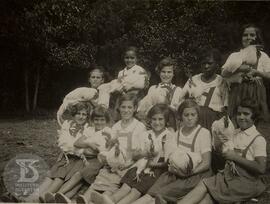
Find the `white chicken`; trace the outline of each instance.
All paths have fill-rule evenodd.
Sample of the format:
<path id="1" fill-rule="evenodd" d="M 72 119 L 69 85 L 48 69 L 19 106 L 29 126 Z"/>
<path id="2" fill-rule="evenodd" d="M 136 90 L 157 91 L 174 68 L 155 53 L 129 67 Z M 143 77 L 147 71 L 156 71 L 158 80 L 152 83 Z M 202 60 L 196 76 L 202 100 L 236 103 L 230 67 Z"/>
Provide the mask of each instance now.
<path id="1" fill-rule="evenodd" d="M 232 73 L 236 72 L 239 67 L 243 64 L 252 65 L 256 65 L 257 61 L 257 50 L 256 46 L 252 45 L 249 45 L 249 46 L 243 49 L 239 52 L 232 53 L 229 57 L 226 62 L 223 66 L 223 72 L 228 72 Z"/>
<path id="2" fill-rule="evenodd" d="M 91 99 L 96 99 L 98 96 L 97 90 L 93 88 L 83 87 L 79 87 L 81 88 L 77 88 L 69 93 L 64 97 L 63 102 L 59 108 L 57 112 L 57 120 L 60 126 L 63 122 L 63 118 L 62 118 L 64 113 L 68 108 L 69 107 L 75 105 L 80 102 L 85 102 L 93 100 Z"/>
<path id="3" fill-rule="evenodd" d="M 152 89 L 151 94 L 146 95 L 140 102 L 137 111 L 140 112 L 144 113 L 146 115 L 147 113 L 151 108 L 152 107 L 157 104 L 163 104 L 167 103 L 168 99 L 168 90 L 164 88 L 154 88 L 156 89 Z"/>
<path id="4" fill-rule="evenodd" d="M 169 157 L 169 163 L 174 166 L 174 168 L 178 169 L 183 173 L 187 175 L 189 174 L 189 172 L 193 170 L 201 163 L 202 159 L 201 154 L 193 152 L 185 152 L 183 151 L 179 148 L 177 148 Z"/>
<path id="5" fill-rule="evenodd" d="M 232 122 L 227 115 L 225 116 L 224 116 L 220 119 L 213 122 L 211 129 L 213 138 L 213 146 L 216 152 L 223 153 L 231 150 L 234 151 L 233 137 L 235 130 L 234 126 Z M 231 169 L 231 170 L 235 175 L 239 175 L 239 173 L 236 168 L 235 163 L 232 161 L 226 161 L 226 165 L 229 165 Z M 216 142 L 217 140 L 223 142 L 221 146 L 216 146 L 217 143 Z"/>

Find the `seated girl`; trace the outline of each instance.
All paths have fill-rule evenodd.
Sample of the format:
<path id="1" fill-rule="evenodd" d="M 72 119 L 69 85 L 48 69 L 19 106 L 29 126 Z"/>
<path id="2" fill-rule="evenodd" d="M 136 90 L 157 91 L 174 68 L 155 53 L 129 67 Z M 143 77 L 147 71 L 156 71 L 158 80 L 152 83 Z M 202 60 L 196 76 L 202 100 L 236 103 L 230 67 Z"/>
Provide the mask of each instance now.
<path id="1" fill-rule="evenodd" d="M 71 120 L 65 120 L 63 123 L 59 132 L 58 145 L 62 151 L 60 156 L 57 161 L 51 169 L 48 175 L 42 183 L 38 189 L 38 192 L 34 192 L 27 200 L 33 202 L 38 202 L 38 196 L 40 201 L 44 202 L 44 196 L 47 192 L 54 193 L 58 191 L 65 181 L 69 180 L 73 174 L 82 169 L 85 165 L 85 158 L 82 150 L 74 147 L 74 142 L 88 131 L 89 125 L 87 122 L 90 111 L 90 107 L 86 103 L 80 102 L 70 108 L 69 110 L 71 114 L 72 118 Z"/>
<path id="2" fill-rule="evenodd" d="M 107 150 L 107 143 L 109 135 L 112 130 L 108 127 L 110 122 L 110 116 L 108 112 L 104 107 L 100 106 L 96 106 L 96 107 L 91 114 L 91 119 L 93 126 L 88 129 L 82 137 L 78 138 L 74 144 L 75 148 L 80 148 L 84 150 L 83 152 L 87 160 L 87 165 L 81 169 L 73 175 L 72 175 L 71 179 L 64 183 L 64 184 L 58 191 L 55 196 L 56 197 L 50 200 L 63 203 L 67 202 L 71 202 L 69 198 L 73 198 L 73 197 L 78 191 L 83 186 L 87 186 L 87 184 L 91 184 L 94 180 L 99 171 L 103 165 L 98 161 L 97 157 L 98 153 Z M 47 198 L 50 195 L 46 194 Z"/>
<path id="3" fill-rule="evenodd" d="M 91 195 L 93 191 L 103 192 L 108 195 L 114 193 L 119 187 L 121 178 L 126 172 L 129 167 L 131 167 L 134 162 L 133 159 L 133 148 L 139 146 L 136 145 L 137 139 L 140 134 L 145 131 L 145 126 L 140 122 L 134 118 L 134 114 L 137 108 L 137 96 L 130 94 L 125 94 L 120 97 L 119 102 L 119 111 L 121 118 L 112 128 L 112 140 L 113 146 L 109 152 L 102 152 L 98 155 L 100 159 L 107 164 L 105 167 L 100 170 L 95 180 L 87 191 L 82 195 L 77 198 L 77 203 L 88 203 L 91 199 Z"/>
<path id="4" fill-rule="evenodd" d="M 158 179 L 153 186 L 149 189 L 148 194 L 156 198 L 156 202 L 162 203 L 171 202 L 176 202 L 179 198 L 184 196 L 196 186 L 203 178 L 211 176 L 210 163 L 211 165 L 211 137 L 210 132 L 206 129 L 199 125 L 199 114 L 200 108 L 194 100 L 188 99 L 181 104 L 178 109 L 178 114 L 180 118 L 181 122 L 180 128 L 172 144 L 174 144 L 176 149 L 178 148 L 185 152 L 192 152 L 200 154 L 201 158 L 201 162 L 193 169 L 190 168 L 189 171 L 184 172 L 176 165 L 178 162 L 174 161 L 170 162 L 168 172 L 163 173 Z"/>
<path id="5" fill-rule="evenodd" d="M 236 121 L 239 128 L 236 131 L 233 137 L 233 141 L 235 149 L 224 152 L 223 155 L 226 160 L 233 161 L 236 165 L 237 171 L 240 173 L 236 176 L 231 170 L 230 166 L 225 166 L 224 171 L 218 173 L 212 177 L 203 179 L 195 188 L 180 201 L 177 204 L 215 203 L 232 203 L 250 200 L 248 199 L 259 196 L 266 188 L 259 176 L 265 173 L 266 169 L 266 141 L 263 136 L 259 133 L 254 125 L 254 121 L 257 119 L 258 105 L 254 103 L 254 99 L 244 99 L 237 108 Z"/>
<path id="6" fill-rule="evenodd" d="M 168 123 L 170 114 L 169 116 L 170 111 L 168 105 L 164 104 L 157 104 L 152 107 L 148 113 L 148 117 L 150 121 L 151 129 L 142 134 L 140 138 L 137 138 L 141 141 L 137 144 L 139 145 L 137 149 L 141 149 L 141 157 L 144 157 L 138 160 L 134 167 L 127 171 L 121 180 L 122 186 L 113 195 L 109 196 L 104 195 L 96 193 L 93 196 L 94 203 L 101 204 L 113 204 L 111 203 L 126 204 L 135 203 L 139 202 L 144 203 L 149 200 L 148 196 L 143 196 L 141 199 L 140 196 L 146 194 L 149 189 L 155 182 L 161 174 L 167 171 L 167 159 L 173 149 L 170 141 L 173 140 L 174 135 L 167 128 Z"/>

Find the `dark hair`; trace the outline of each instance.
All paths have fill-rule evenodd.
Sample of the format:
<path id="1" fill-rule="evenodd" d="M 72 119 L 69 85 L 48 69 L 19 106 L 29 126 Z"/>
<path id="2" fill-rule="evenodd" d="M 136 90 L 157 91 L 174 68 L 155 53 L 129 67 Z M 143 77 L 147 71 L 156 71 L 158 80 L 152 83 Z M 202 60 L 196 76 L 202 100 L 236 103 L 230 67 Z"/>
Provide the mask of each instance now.
<path id="1" fill-rule="evenodd" d="M 125 49 L 123 57 L 125 56 L 128 51 L 133 51 L 138 59 L 138 51 L 137 47 L 133 46 L 130 46 Z"/>
<path id="2" fill-rule="evenodd" d="M 73 117 L 80 111 L 84 109 L 87 111 L 88 119 L 90 114 L 91 109 L 91 105 L 89 103 L 85 102 L 78 102 L 78 103 L 70 107 L 69 110 L 72 117 Z"/>
<path id="3" fill-rule="evenodd" d="M 205 58 L 212 57 L 213 57 L 214 61 L 218 64 L 219 67 L 221 63 L 221 54 L 219 50 L 215 48 L 204 48 L 201 53 L 200 60 L 202 63 L 207 59 Z"/>
<path id="4" fill-rule="evenodd" d="M 91 76 L 92 72 L 96 71 L 97 69 L 101 74 L 102 72 L 102 77 L 105 78 L 105 72 L 106 72 L 103 66 L 94 65 L 93 67 L 89 72 L 89 78 Z"/>
<path id="5" fill-rule="evenodd" d="M 111 119 L 110 113 L 109 113 L 108 109 L 103 106 L 98 105 L 98 106 L 95 107 L 91 114 L 91 121 L 95 120 L 94 119 L 94 118 L 99 117 L 105 117 L 107 123 L 110 123 Z"/>
<path id="6" fill-rule="evenodd" d="M 176 66 L 176 64 L 175 60 L 170 57 L 165 57 L 167 58 L 163 58 L 158 64 L 156 68 L 156 72 L 159 74 L 164 67 L 167 66 L 173 66 L 173 70 L 175 70 Z"/>
<path id="7" fill-rule="evenodd" d="M 183 101 L 180 105 L 177 111 L 178 116 L 181 122 L 182 120 L 182 115 L 184 111 L 184 109 L 189 108 L 195 108 L 197 112 L 198 116 L 198 123 L 200 118 L 199 115 L 200 117 L 200 109 L 199 105 L 194 101 L 196 100 L 191 99 L 187 99 Z"/>
<path id="8" fill-rule="evenodd" d="M 136 108 L 138 105 L 138 96 L 137 98 L 136 94 L 128 93 L 124 93 L 126 94 L 122 94 L 119 98 L 118 103 L 118 110 L 119 108 L 124 101 L 132 101 L 133 104 Z"/>
<path id="9" fill-rule="evenodd" d="M 151 123 L 151 118 L 156 114 L 163 114 L 165 119 L 166 127 L 172 127 L 175 131 L 176 129 L 176 117 L 174 111 L 166 104 L 156 104 L 148 111 L 147 115 L 148 123 Z"/>
<path id="10" fill-rule="evenodd" d="M 248 23 L 250 24 L 246 24 L 242 26 L 241 33 L 241 38 L 242 38 L 244 31 L 248 28 L 254 28 L 256 33 L 256 39 L 254 43 L 254 44 L 259 45 L 261 45 L 263 48 L 264 44 L 263 38 L 262 36 L 262 32 L 260 28 L 255 25 L 256 24 Z"/>
<path id="11" fill-rule="evenodd" d="M 259 113 L 259 106 L 257 102 L 254 99 L 246 98 L 244 99 L 243 99 L 237 107 L 236 114 L 238 110 L 238 106 L 239 107 L 249 108 L 252 112 L 252 117 L 251 117 L 254 121 L 258 119 Z"/>

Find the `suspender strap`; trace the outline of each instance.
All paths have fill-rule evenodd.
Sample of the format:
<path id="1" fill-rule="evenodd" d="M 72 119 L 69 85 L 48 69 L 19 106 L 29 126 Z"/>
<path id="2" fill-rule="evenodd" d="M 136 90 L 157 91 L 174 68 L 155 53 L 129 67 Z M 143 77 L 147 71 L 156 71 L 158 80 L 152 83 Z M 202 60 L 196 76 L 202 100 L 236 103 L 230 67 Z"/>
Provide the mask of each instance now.
<path id="1" fill-rule="evenodd" d="M 214 91 L 216 87 L 211 87 L 208 93 L 205 93 L 204 91 L 203 95 L 207 97 L 206 98 L 205 102 L 203 106 L 204 106 L 208 107 L 212 98 Z"/>
<path id="2" fill-rule="evenodd" d="M 248 150 L 250 147 L 259 136 L 262 136 L 260 134 L 256 136 L 255 136 L 245 149 L 244 149 L 242 153 L 242 157 L 246 158 L 246 153 L 247 155 Z"/>
<path id="3" fill-rule="evenodd" d="M 191 151 L 194 152 L 195 148 L 195 143 L 199 133 L 202 128 L 203 127 L 200 127 L 195 134 L 194 138 L 193 139 L 191 147 Z"/>
<path id="4" fill-rule="evenodd" d="M 169 103 L 171 103 L 175 92 L 177 87 L 176 85 L 171 91 L 169 94 Z"/>
<path id="5" fill-rule="evenodd" d="M 179 141 L 180 135 L 180 130 L 178 131 L 177 140 L 177 145 L 178 147 L 180 143 L 181 145 L 191 149 L 191 152 L 194 152 L 195 148 L 195 143 L 199 133 L 202 128 L 203 127 L 199 127 L 195 134 L 195 135 L 191 144 L 185 143 L 181 141 Z"/>

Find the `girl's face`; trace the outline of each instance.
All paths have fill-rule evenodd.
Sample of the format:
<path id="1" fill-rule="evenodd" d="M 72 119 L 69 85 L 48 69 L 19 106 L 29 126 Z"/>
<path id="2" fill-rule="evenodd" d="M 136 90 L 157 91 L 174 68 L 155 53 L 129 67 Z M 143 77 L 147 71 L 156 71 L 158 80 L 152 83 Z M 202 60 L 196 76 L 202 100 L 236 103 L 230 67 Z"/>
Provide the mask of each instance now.
<path id="1" fill-rule="evenodd" d="M 162 83 L 171 83 L 174 76 L 174 73 L 173 66 L 166 66 L 162 68 L 160 72 L 160 78 Z"/>
<path id="2" fill-rule="evenodd" d="M 126 52 L 124 57 L 124 61 L 128 69 L 134 67 L 132 66 L 136 65 L 137 59 L 136 53 L 135 52 L 130 50 L 131 51 L 128 51 Z"/>
<path id="3" fill-rule="evenodd" d="M 99 116 L 101 117 L 94 117 L 93 122 L 94 126 L 96 131 L 99 131 L 105 128 L 107 124 L 106 118 L 103 116 Z"/>
<path id="4" fill-rule="evenodd" d="M 198 121 L 199 117 L 198 119 L 198 114 L 195 108 L 185 108 L 182 114 L 182 119 L 184 126 L 189 127 L 195 127 L 197 125 Z"/>
<path id="5" fill-rule="evenodd" d="M 103 83 L 104 83 L 103 73 L 98 70 L 93 70 L 92 73 L 91 73 L 88 81 L 89 81 L 91 87 L 93 88 L 97 88 Z"/>
<path id="6" fill-rule="evenodd" d="M 250 45 L 251 43 L 252 45 L 252 42 L 256 41 L 257 36 L 256 31 L 254 27 L 249 27 L 245 29 L 242 35 L 242 44 L 243 48 L 244 48 Z"/>
<path id="7" fill-rule="evenodd" d="M 132 101 L 123 101 L 119 107 L 119 111 L 121 116 L 121 119 L 127 120 L 132 118 L 136 110 L 136 108 L 133 103 Z"/>
<path id="8" fill-rule="evenodd" d="M 202 69 L 203 74 L 207 76 L 211 76 L 215 74 L 218 67 L 218 65 L 216 61 L 214 60 L 213 56 L 208 56 L 210 57 L 206 57 L 206 58 L 202 63 L 203 71 Z"/>
<path id="9" fill-rule="evenodd" d="M 151 118 L 151 126 L 153 131 L 158 134 L 162 132 L 165 128 L 166 126 L 166 122 L 165 118 L 163 114 L 157 113 L 159 114 L 154 114 Z"/>
<path id="10" fill-rule="evenodd" d="M 236 117 L 237 123 L 242 131 L 243 130 L 250 128 L 254 123 L 254 119 L 253 121 L 252 116 L 253 115 L 252 110 L 249 108 L 239 106 L 237 110 L 237 115 Z"/>
<path id="11" fill-rule="evenodd" d="M 88 115 L 87 110 L 85 109 L 81 109 L 83 110 L 80 110 L 75 114 L 74 119 L 77 124 L 82 125 L 86 122 Z"/>

